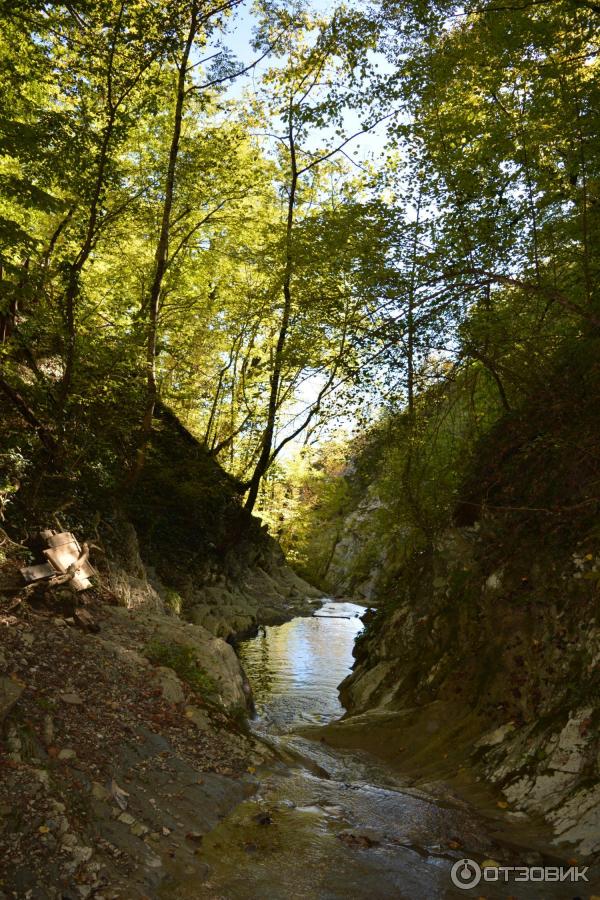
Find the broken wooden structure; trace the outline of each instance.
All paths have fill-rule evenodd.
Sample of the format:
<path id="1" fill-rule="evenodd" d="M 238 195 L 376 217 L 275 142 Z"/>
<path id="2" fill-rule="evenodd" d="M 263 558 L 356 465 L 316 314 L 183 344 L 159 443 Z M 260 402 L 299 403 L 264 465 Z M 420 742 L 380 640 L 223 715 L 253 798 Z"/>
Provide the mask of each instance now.
<path id="1" fill-rule="evenodd" d="M 89 562 L 89 549 L 86 543 L 81 546 L 72 533 L 66 532 L 55 533 L 52 529 L 41 532 L 42 539 L 48 544 L 48 548 L 43 551 L 48 562 L 22 568 L 20 572 L 27 583 L 46 581 L 53 586 L 58 584 L 67 583 L 76 591 L 82 591 L 91 587 L 90 577 L 95 576 L 95 571 Z"/>

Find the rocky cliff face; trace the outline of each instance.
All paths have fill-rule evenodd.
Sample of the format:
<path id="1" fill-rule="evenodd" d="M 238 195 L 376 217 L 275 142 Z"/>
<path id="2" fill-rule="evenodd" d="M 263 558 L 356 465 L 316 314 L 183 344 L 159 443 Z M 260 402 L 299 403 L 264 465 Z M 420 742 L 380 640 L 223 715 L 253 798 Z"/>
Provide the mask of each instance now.
<path id="1" fill-rule="evenodd" d="M 395 566 L 388 561 L 376 583 L 375 598 L 382 607 L 356 644 L 354 673 L 341 685 L 342 701 L 350 713 L 344 728 L 386 732 L 387 750 L 399 765 L 426 774 L 459 772 L 465 766 L 499 792 L 499 803 L 515 814 L 540 812 L 554 828 L 557 840 L 575 842 L 582 853 L 600 852 L 600 547 L 598 527 L 598 448 L 597 367 L 577 373 L 571 360 L 569 371 L 560 372 L 545 397 L 504 418 L 480 444 L 451 522 L 409 559 Z M 370 539 L 368 532 L 353 545 L 359 554 Z"/>
<path id="2" fill-rule="evenodd" d="M 336 596 L 350 596 L 368 603 L 376 603 L 378 581 L 385 569 L 387 558 L 387 549 L 384 544 L 374 551 L 366 544 L 365 537 L 373 532 L 372 523 L 377 513 L 383 506 L 374 489 L 367 492 L 366 496 L 359 501 L 355 509 L 345 517 L 339 538 L 336 542 L 324 575 L 327 585 Z"/>
<path id="3" fill-rule="evenodd" d="M 543 814 L 553 826 L 558 840 L 575 842 L 583 854 L 600 851 L 600 719 L 598 715 L 600 643 L 597 584 L 600 577 L 600 554 L 589 546 L 565 547 L 561 558 L 541 552 L 489 571 L 484 550 L 495 529 L 492 516 L 475 527 L 449 530 L 406 576 L 406 583 L 357 644 L 355 670 L 341 687 L 342 701 L 352 716 L 374 710 L 393 714 L 386 724 L 397 721 L 396 742 L 402 749 L 397 762 L 410 768 L 413 763 L 424 769 L 448 759 L 455 768 L 467 765 L 500 790 L 511 810 Z"/>

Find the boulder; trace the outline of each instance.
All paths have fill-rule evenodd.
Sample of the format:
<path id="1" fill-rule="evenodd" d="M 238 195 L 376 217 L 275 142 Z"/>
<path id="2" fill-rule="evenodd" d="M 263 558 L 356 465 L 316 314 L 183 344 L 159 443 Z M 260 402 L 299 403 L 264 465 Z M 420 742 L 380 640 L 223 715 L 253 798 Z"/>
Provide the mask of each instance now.
<path id="1" fill-rule="evenodd" d="M 180 680 L 174 670 L 168 667 L 160 666 L 155 670 L 154 675 L 158 682 L 161 689 L 163 698 L 168 702 L 176 705 L 184 702 L 185 698 L 183 687 Z"/>

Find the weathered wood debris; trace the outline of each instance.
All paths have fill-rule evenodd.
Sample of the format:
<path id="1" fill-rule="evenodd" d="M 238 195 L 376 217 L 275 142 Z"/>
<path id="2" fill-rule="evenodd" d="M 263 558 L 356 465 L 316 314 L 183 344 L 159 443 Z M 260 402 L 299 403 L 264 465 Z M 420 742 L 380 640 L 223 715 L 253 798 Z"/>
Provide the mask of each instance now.
<path id="1" fill-rule="evenodd" d="M 57 533 L 51 530 L 46 530 L 40 533 L 42 538 L 49 546 L 43 552 L 48 562 L 29 566 L 20 569 L 21 574 L 28 584 L 44 581 L 53 587 L 67 582 L 76 591 L 83 591 L 93 586 L 89 579 L 96 574 L 89 561 L 89 546 L 84 542 L 81 547 L 73 534 L 69 532 L 63 532 Z"/>

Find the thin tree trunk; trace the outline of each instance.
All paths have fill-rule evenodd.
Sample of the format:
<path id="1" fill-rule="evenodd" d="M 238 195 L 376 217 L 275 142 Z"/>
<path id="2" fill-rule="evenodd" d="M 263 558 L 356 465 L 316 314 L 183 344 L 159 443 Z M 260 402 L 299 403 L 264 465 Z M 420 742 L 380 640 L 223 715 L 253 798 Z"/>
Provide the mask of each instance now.
<path id="1" fill-rule="evenodd" d="M 414 367 L 415 329 L 415 316 L 414 318 L 417 253 L 419 232 L 422 191 L 420 187 L 418 198 L 412 252 L 410 284 L 409 289 L 408 325 L 407 360 L 407 375 L 408 409 L 411 422 L 414 418 L 415 405 L 414 400 Z"/>
<path id="2" fill-rule="evenodd" d="M 194 1 L 192 6 L 190 24 L 178 71 L 176 100 L 165 187 L 165 192 L 159 236 L 155 254 L 154 273 L 148 300 L 148 316 L 146 346 L 146 402 L 138 442 L 134 464 L 130 476 L 130 482 L 135 483 L 144 466 L 158 394 L 156 378 L 156 357 L 161 290 L 167 266 L 169 250 L 170 224 L 175 188 L 176 165 L 179 153 L 186 89 L 186 82 L 189 60 L 198 28 L 198 14 L 197 5 Z"/>
<path id="3" fill-rule="evenodd" d="M 255 505 L 261 481 L 271 462 L 271 454 L 275 429 L 279 391 L 283 366 L 283 355 L 286 343 L 292 305 L 292 295 L 291 286 L 293 271 L 293 261 L 292 242 L 296 196 L 298 181 L 298 171 L 293 123 L 293 112 L 291 98 L 288 113 L 288 138 L 290 154 L 291 172 L 290 187 L 288 197 L 285 246 L 286 250 L 283 286 L 284 306 L 275 353 L 270 388 L 266 427 L 263 436 L 260 454 L 250 482 L 245 508 L 251 512 Z"/>

